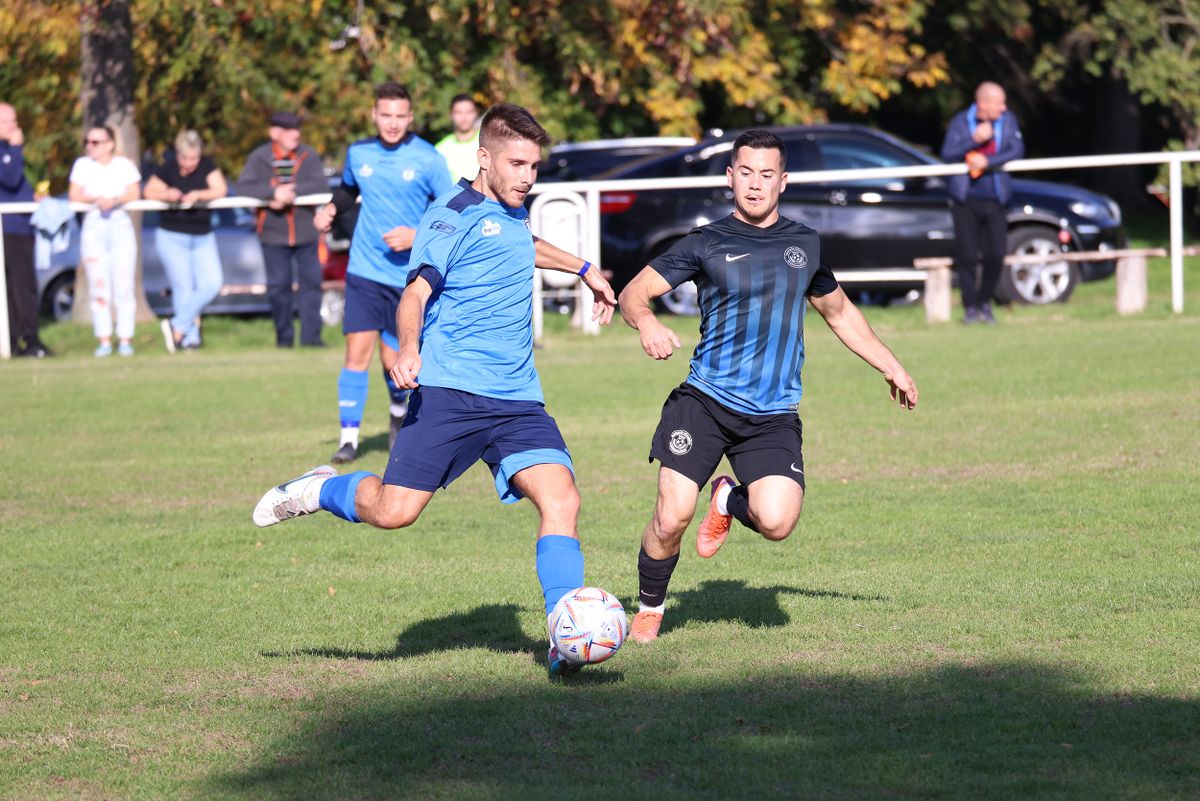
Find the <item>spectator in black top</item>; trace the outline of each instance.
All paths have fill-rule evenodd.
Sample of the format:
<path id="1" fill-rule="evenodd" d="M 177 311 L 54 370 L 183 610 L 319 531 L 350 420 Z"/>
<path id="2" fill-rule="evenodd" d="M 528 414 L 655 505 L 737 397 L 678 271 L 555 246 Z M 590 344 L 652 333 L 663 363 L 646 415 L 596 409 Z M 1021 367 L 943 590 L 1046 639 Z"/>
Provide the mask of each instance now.
<path id="1" fill-rule="evenodd" d="M 37 328 L 38 300 L 37 280 L 34 264 L 34 242 L 28 214 L 3 216 L 3 245 L 7 276 L 7 299 L 12 353 L 18 356 L 44 357 L 52 354 L 40 341 Z M 0 202 L 31 202 L 34 198 L 33 190 L 26 178 L 23 150 L 24 139 L 14 107 L 7 103 L 0 103 Z"/>
<path id="2" fill-rule="evenodd" d="M 160 321 L 167 350 L 173 353 L 177 348 L 194 349 L 200 346 L 200 313 L 218 294 L 224 280 L 210 210 L 193 207 L 162 212 L 155 237 L 155 244 L 171 285 L 174 317 Z M 185 130 L 175 138 L 175 158 L 167 160 L 152 173 L 143 193 L 146 198 L 188 207 L 227 196 L 227 184 L 220 170 L 210 158 L 203 154 L 203 141 L 195 130 Z"/>

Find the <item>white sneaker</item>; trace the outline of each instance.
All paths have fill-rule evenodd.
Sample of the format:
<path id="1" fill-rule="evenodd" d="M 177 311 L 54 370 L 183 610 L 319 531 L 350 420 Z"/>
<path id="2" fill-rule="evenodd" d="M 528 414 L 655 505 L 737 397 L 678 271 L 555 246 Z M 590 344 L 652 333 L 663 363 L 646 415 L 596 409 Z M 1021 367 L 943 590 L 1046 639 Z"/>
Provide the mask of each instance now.
<path id="1" fill-rule="evenodd" d="M 267 527 L 291 518 L 311 514 L 320 510 L 319 499 L 320 487 L 327 479 L 337 475 L 337 471 L 329 465 L 318 467 L 296 478 L 290 480 L 268 490 L 256 505 L 253 514 L 253 522 L 260 527 Z"/>
<path id="2" fill-rule="evenodd" d="M 164 340 L 165 347 L 168 353 L 175 353 L 177 349 L 177 344 L 175 338 L 173 329 L 168 318 L 162 318 L 160 322 L 160 327 Z"/>

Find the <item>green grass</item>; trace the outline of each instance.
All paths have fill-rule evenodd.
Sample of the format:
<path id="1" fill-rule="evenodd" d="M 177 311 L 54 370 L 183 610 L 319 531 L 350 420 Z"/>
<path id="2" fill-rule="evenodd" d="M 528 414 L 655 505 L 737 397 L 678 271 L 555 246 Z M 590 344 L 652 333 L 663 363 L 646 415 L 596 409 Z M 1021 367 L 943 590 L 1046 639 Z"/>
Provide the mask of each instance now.
<path id="1" fill-rule="evenodd" d="M 165 357 L 151 327 L 139 332 L 135 359 L 92 360 L 87 330 L 52 326 L 45 334 L 58 359 L 0 364 L 0 521 L 0 796 L 8 798 L 813 798 L 1196 798 L 1200 791 L 1200 394 L 1200 268 L 1189 264 L 1187 314 L 1171 315 L 1165 264 L 1153 263 L 1149 312 L 1133 319 L 1114 316 L 1111 280 L 1082 287 L 1069 305 L 1004 311 L 999 327 L 925 326 L 919 308 L 867 309 L 871 321 L 920 381 L 921 408 L 904 415 L 887 402 L 883 383 L 810 316 L 803 415 L 809 493 L 799 530 L 778 545 L 739 531 L 711 562 L 686 549 L 674 578 L 664 637 L 649 648 L 630 643 L 617 657 L 561 686 L 544 677 L 545 632 L 533 562 L 533 509 L 501 506 L 479 467 L 436 498 L 415 528 L 385 534 L 323 515 L 259 531 L 248 516 L 263 489 L 327 458 L 334 448 L 336 350 L 281 353 L 270 347 L 269 321 L 211 320 L 205 352 Z M 654 364 L 624 327 L 585 339 L 555 319 L 538 360 L 550 407 L 574 452 L 584 503 L 581 526 L 589 581 L 633 601 L 638 537 L 653 502 L 655 469 L 644 458 L 662 399 L 687 371 L 685 357 Z M 383 469 L 385 397 L 373 378 L 362 466 Z M 695 322 L 675 321 L 690 347 Z"/>

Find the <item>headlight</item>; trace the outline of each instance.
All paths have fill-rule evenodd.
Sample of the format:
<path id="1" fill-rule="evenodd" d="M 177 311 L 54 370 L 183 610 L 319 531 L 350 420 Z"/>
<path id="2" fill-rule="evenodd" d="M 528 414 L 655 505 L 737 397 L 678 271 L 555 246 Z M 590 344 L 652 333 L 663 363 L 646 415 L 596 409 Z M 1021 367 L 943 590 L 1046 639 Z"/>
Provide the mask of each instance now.
<path id="1" fill-rule="evenodd" d="M 1089 201 L 1076 201 L 1071 203 L 1069 207 L 1072 212 L 1079 216 L 1090 219 L 1103 219 L 1107 213 L 1105 207 L 1100 204 Z"/>
<path id="2" fill-rule="evenodd" d="M 1107 202 L 1109 213 L 1115 224 L 1120 225 L 1122 221 L 1122 216 L 1120 207 L 1116 201 L 1110 200 Z"/>

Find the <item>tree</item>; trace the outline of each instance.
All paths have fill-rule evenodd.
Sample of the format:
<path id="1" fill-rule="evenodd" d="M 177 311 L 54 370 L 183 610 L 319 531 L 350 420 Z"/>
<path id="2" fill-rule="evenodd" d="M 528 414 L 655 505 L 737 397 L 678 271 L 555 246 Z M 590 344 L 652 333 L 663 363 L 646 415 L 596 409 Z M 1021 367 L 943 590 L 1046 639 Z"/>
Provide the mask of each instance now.
<path id="1" fill-rule="evenodd" d="M 107 126 L 115 132 L 118 151 L 138 164 L 141 160 L 141 150 L 135 116 L 130 0 L 95 0 L 84 6 L 81 22 L 81 100 L 84 130 L 97 126 Z M 143 285 L 141 263 L 141 213 L 133 213 L 138 255 L 135 276 L 135 294 L 138 322 L 154 321 L 155 316 L 146 299 Z M 77 322 L 89 322 L 88 285 L 84 270 L 79 270 L 76 277 L 73 317 Z"/>

